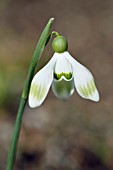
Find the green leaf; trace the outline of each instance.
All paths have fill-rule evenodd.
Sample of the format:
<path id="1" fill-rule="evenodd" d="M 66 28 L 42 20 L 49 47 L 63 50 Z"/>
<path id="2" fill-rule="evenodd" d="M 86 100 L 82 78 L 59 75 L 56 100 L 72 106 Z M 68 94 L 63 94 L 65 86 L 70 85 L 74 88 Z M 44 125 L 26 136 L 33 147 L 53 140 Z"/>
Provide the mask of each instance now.
<path id="1" fill-rule="evenodd" d="M 50 36 L 49 32 L 50 34 L 50 31 L 54 18 L 51 18 L 47 24 L 45 28 L 42 33 L 38 42 L 35 50 L 31 61 L 31 65 L 30 65 L 27 77 L 25 84 L 25 85 L 22 96 L 24 99 L 27 99 L 28 97 L 30 86 L 34 73 L 36 66 L 41 56 L 46 44 L 47 44 L 48 40 L 49 35 Z"/>
<path id="2" fill-rule="evenodd" d="M 21 124 L 23 114 L 27 100 L 32 79 L 32 78 L 34 74 L 35 68 L 40 58 L 43 51 L 48 38 L 49 34 L 52 24 L 52 23 L 54 19 L 52 17 L 47 24 L 44 30 L 41 35 L 37 45 L 31 61 L 31 62 L 28 72 L 23 91 L 20 103 L 17 115 L 15 126 L 13 134 L 12 141 L 9 152 L 6 168 L 6 170 L 13 170 L 13 167 L 16 154 L 16 150 L 18 141 L 19 135 Z"/>

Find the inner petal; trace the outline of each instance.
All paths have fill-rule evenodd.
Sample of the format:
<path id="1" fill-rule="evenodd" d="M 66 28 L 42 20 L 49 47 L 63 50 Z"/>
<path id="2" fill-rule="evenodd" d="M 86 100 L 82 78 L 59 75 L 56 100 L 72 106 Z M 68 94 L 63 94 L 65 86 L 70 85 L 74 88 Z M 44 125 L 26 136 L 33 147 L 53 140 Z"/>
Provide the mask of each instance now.
<path id="1" fill-rule="evenodd" d="M 69 98 L 74 92 L 75 87 L 74 86 L 74 78 L 72 78 L 69 80 L 62 79 L 58 80 L 54 79 L 52 83 L 52 90 L 55 96 L 59 98 L 60 99 L 65 100 Z"/>
<path id="2" fill-rule="evenodd" d="M 71 64 L 65 57 L 64 53 L 62 53 L 58 55 L 58 58 L 55 65 L 54 72 L 54 78 L 57 80 L 62 79 L 60 78 L 64 77 L 68 80 L 72 78 L 72 68 Z"/>

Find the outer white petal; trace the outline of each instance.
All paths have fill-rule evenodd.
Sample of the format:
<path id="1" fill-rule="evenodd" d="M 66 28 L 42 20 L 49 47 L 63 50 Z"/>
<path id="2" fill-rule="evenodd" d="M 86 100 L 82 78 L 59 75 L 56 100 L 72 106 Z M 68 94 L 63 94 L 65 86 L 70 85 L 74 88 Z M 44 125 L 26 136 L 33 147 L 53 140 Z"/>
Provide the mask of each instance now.
<path id="1" fill-rule="evenodd" d="M 61 78 L 63 75 L 67 78 L 65 79 L 70 79 L 72 76 L 72 67 L 71 63 L 67 60 L 65 56 L 65 52 L 63 53 L 58 54 L 58 56 L 55 66 L 54 74 L 55 73 L 57 77 L 58 75 L 58 78 Z"/>
<path id="2" fill-rule="evenodd" d="M 68 60 L 69 60 L 72 65 L 73 70 L 73 74 L 75 83 L 75 88 L 76 86 L 77 91 L 81 97 L 92 100 L 98 102 L 99 100 L 99 94 L 95 84 L 93 76 L 89 70 L 78 62 L 73 58 L 72 57 L 68 52 L 65 52 L 65 55 Z"/>
<path id="3" fill-rule="evenodd" d="M 29 96 L 29 106 L 33 108 L 36 107 L 40 106 L 46 97 L 47 95 L 53 80 L 53 73 L 54 67 L 57 57 L 57 53 L 55 53 L 52 58 L 46 65 L 46 66 L 41 69 L 34 77 L 31 83 L 30 91 Z"/>

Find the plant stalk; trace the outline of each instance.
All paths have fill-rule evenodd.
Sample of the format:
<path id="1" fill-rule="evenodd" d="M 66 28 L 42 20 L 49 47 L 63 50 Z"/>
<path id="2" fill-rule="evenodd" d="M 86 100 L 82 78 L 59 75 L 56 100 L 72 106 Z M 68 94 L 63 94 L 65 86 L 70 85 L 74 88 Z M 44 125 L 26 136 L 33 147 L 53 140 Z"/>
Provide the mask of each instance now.
<path id="1" fill-rule="evenodd" d="M 38 62 L 45 47 L 45 46 L 48 42 L 49 33 L 53 22 L 54 18 L 51 18 L 48 22 L 43 31 L 38 42 L 32 58 L 30 66 L 28 72 L 27 76 L 23 90 L 21 98 L 20 103 L 18 110 L 17 116 L 16 120 L 13 134 L 12 139 L 12 140 L 9 152 L 8 157 L 6 168 L 6 170 L 13 170 L 14 163 L 16 156 L 17 147 L 19 136 L 21 125 L 23 113 L 25 108 L 29 93 L 31 83 L 34 73 L 36 66 Z"/>

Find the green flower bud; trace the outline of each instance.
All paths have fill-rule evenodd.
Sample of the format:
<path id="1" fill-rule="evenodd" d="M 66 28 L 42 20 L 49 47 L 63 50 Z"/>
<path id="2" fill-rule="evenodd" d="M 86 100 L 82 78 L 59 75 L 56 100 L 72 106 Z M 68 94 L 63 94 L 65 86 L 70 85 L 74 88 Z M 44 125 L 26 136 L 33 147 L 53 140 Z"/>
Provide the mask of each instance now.
<path id="1" fill-rule="evenodd" d="M 66 38 L 62 36 L 58 36 L 53 40 L 52 45 L 52 47 L 54 51 L 58 53 L 62 53 L 66 51 L 67 51 L 68 47 L 68 44 Z"/>

